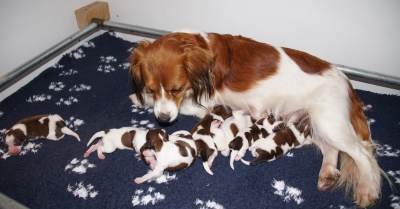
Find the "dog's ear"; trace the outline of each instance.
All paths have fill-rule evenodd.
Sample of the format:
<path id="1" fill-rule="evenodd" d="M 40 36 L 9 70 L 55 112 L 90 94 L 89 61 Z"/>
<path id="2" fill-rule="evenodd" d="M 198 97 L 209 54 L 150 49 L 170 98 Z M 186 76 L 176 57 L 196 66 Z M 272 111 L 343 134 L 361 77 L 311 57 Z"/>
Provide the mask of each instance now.
<path id="1" fill-rule="evenodd" d="M 150 43 L 147 41 L 141 41 L 130 57 L 130 71 L 129 71 L 131 79 L 132 88 L 137 97 L 138 101 L 143 105 L 145 104 L 144 98 L 142 94 L 145 87 L 145 84 L 142 71 L 144 53 L 144 51 Z"/>
<path id="2" fill-rule="evenodd" d="M 211 51 L 201 48 L 197 46 L 193 46 L 185 48 L 184 53 L 184 65 L 188 75 L 191 85 L 193 92 L 193 103 L 200 105 L 200 98 L 203 94 L 207 98 L 212 95 L 213 91 L 213 81 L 212 72 L 214 64 L 214 57 Z"/>

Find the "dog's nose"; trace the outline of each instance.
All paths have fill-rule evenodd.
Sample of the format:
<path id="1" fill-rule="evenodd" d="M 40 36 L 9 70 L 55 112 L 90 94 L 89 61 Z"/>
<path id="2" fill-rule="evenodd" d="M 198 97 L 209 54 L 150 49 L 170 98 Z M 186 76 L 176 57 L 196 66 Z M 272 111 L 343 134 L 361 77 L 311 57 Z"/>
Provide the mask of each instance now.
<path id="1" fill-rule="evenodd" d="M 161 113 L 160 114 L 158 118 L 159 121 L 163 123 L 169 123 L 171 118 L 169 114 Z"/>

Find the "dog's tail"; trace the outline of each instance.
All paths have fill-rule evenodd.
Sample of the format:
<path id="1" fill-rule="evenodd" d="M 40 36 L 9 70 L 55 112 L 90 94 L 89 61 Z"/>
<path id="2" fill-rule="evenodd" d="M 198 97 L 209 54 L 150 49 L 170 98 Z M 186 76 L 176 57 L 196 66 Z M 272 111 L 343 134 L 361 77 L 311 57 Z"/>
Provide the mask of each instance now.
<path id="1" fill-rule="evenodd" d="M 233 164 L 236 157 L 239 151 L 237 150 L 233 150 L 231 151 L 230 162 L 230 166 L 232 169 L 233 171 L 234 169 L 234 164 Z"/>
<path id="2" fill-rule="evenodd" d="M 246 165 L 250 166 L 250 162 L 243 159 L 240 159 L 242 163 L 244 163 Z"/>
<path id="3" fill-rule="evenodd" d="M 104 137 L 105 135 L 105 131 L 100 131 L 96 133 L 92 136 L 92 137 L 87 144 L 88 147 L 96 138 L 100 137 Z"/>
<path id="4" fill-rule="evenodd" d="M 74 136 L 76 138 L 77 138 L 78 141 L 80 141 L 80 139 L 79 135 L 70 129 L 66 126 L 61 129 L 62 133 Z"/>

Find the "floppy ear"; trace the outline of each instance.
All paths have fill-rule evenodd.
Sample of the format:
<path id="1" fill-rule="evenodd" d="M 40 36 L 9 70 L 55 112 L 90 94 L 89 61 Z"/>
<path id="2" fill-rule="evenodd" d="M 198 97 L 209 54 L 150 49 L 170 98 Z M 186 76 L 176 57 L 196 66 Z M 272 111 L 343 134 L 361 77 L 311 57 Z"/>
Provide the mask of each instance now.
<path id="1" fill-rule="evenodd" d="M 142 60 L 144 56 L 144 50 L 150 43 L 146 41 L 142 41 L 135 50 L 130 57 L 130 73 L 132 88 L 140 104 L 144 106 L 145 103 L 144 98 L 142 94 L 145 87 L 144 79 L 143 76 L 142 71 L 142 67 L 143 63 Z"/>
<path id="2" fill-rule="evenodd" d="M 197 46 L 193 46 L 185 48 L 184 55 L 184 65 L 188 74 L 191 85 L 193 92 L 193 103 L 200 105 L 200 98 L 203 94 L 207 98 L 212 95 L 213 91 L 213 80 L 212 73 L 214 62 L 214 57 L 210 50 L 203 49 Z"/>

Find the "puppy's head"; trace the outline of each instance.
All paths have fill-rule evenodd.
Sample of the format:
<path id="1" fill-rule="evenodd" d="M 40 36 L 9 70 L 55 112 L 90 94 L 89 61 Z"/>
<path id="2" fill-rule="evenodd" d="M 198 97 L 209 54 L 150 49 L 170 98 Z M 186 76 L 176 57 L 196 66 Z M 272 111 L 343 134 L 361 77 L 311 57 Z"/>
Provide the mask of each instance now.
<path id="1" fill-rule="evenodd" d="M 214 59 L 213 55 L 208 49 L 206 41 L 199 34 L 171 33 L 160 38 L 152 43 L 145 41 L 140 43 L 138 47 L 133 53 L 130 58 L 130 71 L 133 90 L 141 104 L 145 105 L 144 94 L 149 94 L 154 99 L 154 112 L 157 119 L 161 122 L 169 123 L 173 121 L 177 118 L 179 109 L 182 101 L 185 97 L 191 97 L 195 104 L 200 105 L 200 100 L 202 96 L 208 98 L 212 93 L 212 79 L 211 72 L 213 67 Z"/>
<path id="2" fill-rule="evenodd" d="M 168 138 L 169 137 L 165 130 L 163 129 L 151 129 L 153 130 L 149 130 L 146 135 L 146 141 L 144 145 L 142 146 L 141 151 L 141 152 L 145 149 L 151 149 L 157 151 L 155 152 L 159 152 L 162 149 L 163 145 L 163 143 L 169 141 Z"/>
<path id="3" fill-rule="evenodd" d="M 294 123 L 295 127 L 300 133 L 301 134 L 303 134 L 303 137 L 306 138 L 312 135 L 310 123 L 310 121 L 308 117 L 304 117 Z"/>
<path id="4" fill-rule="evenodd" d="M 232 110 L 229 106 L 223 105 L 217 105 L 213 107 L 212 113 L 219 116 L 224 120 L 232 116 Z"/>
<path id="5" fill-rule="evenodd" d="M 4 138 L 3 136 L 5 146 L 8 147 L 8 153 L 11 155 L 16 155 L 21 151 L 22 147 L 27 139 L 26 135 L 24 133 L 21 129 L 18 128 L 14 129 L 8 130 L 2 133 L 4 134 Z"/>

